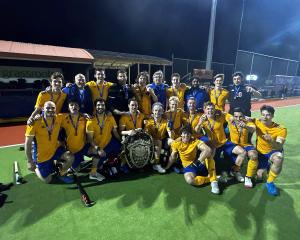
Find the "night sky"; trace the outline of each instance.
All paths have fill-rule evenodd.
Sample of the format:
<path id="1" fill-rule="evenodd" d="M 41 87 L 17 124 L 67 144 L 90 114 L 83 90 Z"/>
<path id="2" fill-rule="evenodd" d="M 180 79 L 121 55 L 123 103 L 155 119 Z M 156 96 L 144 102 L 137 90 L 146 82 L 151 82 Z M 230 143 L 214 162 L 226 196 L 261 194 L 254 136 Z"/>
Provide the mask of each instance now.
<path id="1" fill-rule="evenodd" d="M 1 22 L 0 39 L 6 40 L 74 47 L 151 55 L 170 58 L 172 53 L 179 57 L 205 60 L 210 16 L 211 0 L 85 0 L 35 1 L 29 0 L 23 1 L 1 0 L 0 6 L 1 10 L 0 20 Z M 300 0 L 246 0 L 240 45 L 240 49 L 248 50 L 287 58 L 298 59 L 300 50 Z M 219 0 L 218 3 L 213 61 L 219 61 L 233 63 L 235 59 L 242 6 L 242 0 Z"/>

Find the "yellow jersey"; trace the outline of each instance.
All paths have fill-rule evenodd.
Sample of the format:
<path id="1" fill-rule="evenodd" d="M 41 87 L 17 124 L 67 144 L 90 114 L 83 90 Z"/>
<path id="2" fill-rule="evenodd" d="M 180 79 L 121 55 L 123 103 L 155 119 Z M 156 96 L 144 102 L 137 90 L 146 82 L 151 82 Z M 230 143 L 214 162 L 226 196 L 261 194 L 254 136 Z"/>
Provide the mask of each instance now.
<path id="1" fill-rule="evenodd" d="M 249 131 L 245 128 L 242 128 L 238 126 L 233 122 L 230 121 L 230 120 L 233 116 L 229 114 L 226 114 L 226 121 L 228 122 L 228 126 L 230 134 L 230 140 L 235 144 L 244 147 L 252 145 L 252 144 L 248 142 Z M 255 127 L 254 123 L 250 122 L 245 122 L 247 126 L 251 127 Z"/>
<path id="2" fill-rule="evenodd" d="M 192 140 L 188 143 L 183 143 L 181 140 L 181 138 L 179 138 L 174 141 L 173 142 L 171 145 L 172 152 L 174 152 L 178 153 L 183 166 L 184 167 L 186 167 L 192 163 L 196 158 L 198 147 L 199 146 L 204 143 L 200 140 L 196 139 L 190 139 Z"/>
<path id="3" fill-rule="evenodd" d="M 256 147 L 259 152 L 263 154 L 266 154 L 274 150 L 271 143 L 270 143 L 263 138 L 263 135 L 268 134 L 270 134 L 272 138 L 275 142 L 277 138 L 287 139 L 286 138 L 287 134 L 287 130 L 285 126 L 273 122 L 271 126 L 267 126 L 258 119 L 255 119 L 256 132 L 257 136 Z"/>
<path id="4" fill-rule="evenodd" d="M 92 93 L 92 101 L 94 102 L 96 99 L 101 98 L 105 100 L 106 102 L 108 95 L 109 88 L 114 84 L 111 82 L 103 81 L 103 83 L 99 84 L 98 84 L 94 81 L 90 81 L 86 83 L 86 84 L 90 89 Z"/>
<path id="5" fill-rule="evenodd" d="M 217 148 L 223 145 L 227 140 L 224 129 L 225 116 L 223 113 L 219 113 L 215 115 L 215 119 L 210 119 L 210 118 L 204 122 L 202 127 L 203 127 L 210 140 L 214 145 Z"/>
<path id="6" fill-rule="evenodd" d="M 67 145 L 67 149 L 72 153 L 76 153 L 80 151 L 84 146 L 86 142 L 86 120 L 83 116 L 79 115 L 72 119 L 70 114 L 64 114 L 62 122 L 62 127 L 65 129 L 67 137 L 67 142 L 66 140 Z"/>
<path id="7" fill-rule="evenodd" d="M 145 127 L 145 131 L 150 134 L 153 138 L 153 139 L 158 140 L 162 140 L 166 138 L 167 137 L 167 133 L 168 127 L 167 120 L 162 118 L 161 121 L 157 122 L 152 118 L 150 119 L 148 119 L 146 124 Z"/>
<path id="8" fill-rule="evenodd" d="M 151 102 L 151 96 L 147 91 L 146 87 L 142 89 L 141 87 L 137 86 L 138 87 L 134 87 L 133 90 L 134 95 L 137 100 L 139 109 L 147 118 L 150 117 L 152 111 L 151 110 L 152 105 Z"/>
<path id="9" fill-rule="evenodd" d="M 95 116 L 90 120 L 87 121 L 86 128 L 86 132 L 93 132 L 94 136 L 94 142 L 102 149 L 104 149 L 111 140 L 112 136 L 112 132 L 113 128 L 117 128 L 117 125 L 115 120 L 113 116 L 104 114 L 103 115 L 99 117 Z"/>
<path id="10" fill-rule="evenodd" d="M 62 92 L 56 93 L 56 92 L 54 93 L 46 91 L 41 91 L 43 92 L 40 92 L 37 98 L 35 106 L 37 109 L 37 107 L 42 108 L 44 107 L 45 102 L 50 101 L 54 102 L 56 106 L 56 113 L 60 113 L 67 95 L 66 93 Z"/>
<path id="11" fill-rule="evenodd" d="M 53 120 L 45 120 L 43 117 L 37 120 L 31 125 L 27 125 L 26 130 L 25 136 L 30 137 L 35 137 L 35 141 L 37 146 L 37 162 L 40 163 L 47 161 L 51 159 L 55 153 L 59 145 L 58 137 L 61 127 L 63 117 L 62 115 L 58 115 L 53 118 Z"/>
<path id="12" fill-rule="evenodd" d="M 185 92 L 187 88 L 185 84 L 180 84 L 180 85 L 178 89 L 172 88 L 174 87 L 169 87 L 167 90 L 167 98 L 169 101 L 169 98 L 173 96 L 177 96 L 179 99 L 178 108 L 184 109 L 184 103 L 185 105 L 184 96 Z"/>
<path id="13" fill-rule="evenodd" d="M 195 129 L 198 124 L 200 119 L 202 115 L 202 113 L 196 113 L 193 115 L 191 115 L 187 113 L 185 113 L 185 119 L 186 123 L 191 125 L 193 131 L 192 136 L 196 139 L 198 139 L 204 135 L 201 133 L 197 133 Z"/>
<path id="14" fill-rule="evenodd" d="M 119 127 L 124 126 L 125 126 L 125 130 L 131 130 L 139 128 L 142 128 L 143 124 L 144 116 L 144 114 L 140 113 L 137 114 L 137 116 L 132 116 L 128 111 L 127 113 L 122 115 L 119 122 Z"/>
<path id="15" fill-rule="evenodd" d="M 221 88 L 220 90 L 215 90 L 215 88 L 214 88 L 210 90 L 210 101 L 215 105 L 215 109 L 223 111 L 225 110 L 225 108 L 226 98 L 227 100 L 229 96 L 229 92 L 225 89 Z"/>
<path id="16" fill-rule="evenodd" d="M 177 111 L 178 112 L 171 112 L 169 109 L 166 113 L 165 111 L 165 117 L 170 124 L 169 128 L 174 131 L 175 137 L 174 139 L 178 138 L 180 135 L 180 130 L 182 126 L 185 122 L 185 114 L 183 110 L 178 108 Z"/>

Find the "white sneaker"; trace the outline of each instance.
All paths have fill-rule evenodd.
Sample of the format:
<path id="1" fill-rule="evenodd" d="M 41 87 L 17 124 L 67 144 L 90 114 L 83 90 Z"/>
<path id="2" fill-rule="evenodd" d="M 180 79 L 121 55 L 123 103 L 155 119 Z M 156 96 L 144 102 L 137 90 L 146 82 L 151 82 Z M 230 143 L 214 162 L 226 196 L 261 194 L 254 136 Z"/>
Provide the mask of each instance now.
<path id="1" fill-rule="evenodd" d="M 89 179 L 94 180 L 96 180 L 100 182 L 104 180 L 106 178 L 104 176 L 97 172 L 92 174 L 90 172 L 89 177 Z"/>
<path id="2" fill-rule="evenodd" d="M 218 185 L 218 182 L 217 181 L 213 181 L 212 183 L 211 181 L 211 192 L 215 194 L 219 194 L 220 192 Z"/>
<path id="3" fill-rule="evenodd" d="M 238 171 L 236 172 L 232 172 L 232 174 L 236 179 L 238 182 L 244 182 L 244 178 L 240 172 Z"/>
<path id="4" fill-rule="evenodd" d="M 253 186 L 253 184 L 251 178 L 250 178 L 246 176 L 245 179 L 244 186 L 247 188 L 252 188 Z"/>
<path id="5" fill-rule="evenodd" d="M 155 164 L 157 165 L 153 165 L 153 169 L 158 172 L 160 173 L 164 173 L 167 171 L 163 168 L 162 168 L 160 164 Z"/>

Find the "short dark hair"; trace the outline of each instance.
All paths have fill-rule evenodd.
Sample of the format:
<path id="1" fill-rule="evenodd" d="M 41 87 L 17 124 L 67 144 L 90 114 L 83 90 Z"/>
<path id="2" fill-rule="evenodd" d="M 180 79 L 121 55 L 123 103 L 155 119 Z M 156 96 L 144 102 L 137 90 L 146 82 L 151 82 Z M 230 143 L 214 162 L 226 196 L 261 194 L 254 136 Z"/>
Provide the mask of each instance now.
<path id="1" fill-rule="evenodd" d="M 94 68 L 94 73 L 95 75 L 98 70 L 100 72 L 103 71 L 105 72 L 105 69 L 103 68 Z"/>
<path id="2" fill-rule="evenodd" d="M 180 78 L 180 74 L 178 73 L 172 73 L 171 78 L 172 80 L 173 77 L 177 77 Z"/>
<path id="3" fill-rule="evenodd" d="M 264 110 L 272 114 L 273 116 L 275 112 L 275 110 L 272 106 L 268 105 L 264 105 L 260 108 L 260 112 L 264 111 Z"/>
<path id="4" fill-rule="evenodd" d="M 238 71 L 236 73 L 235 71 L 232 75 L 232 77 L 240 76 L 242 80 L 244 77 L 244 76 L 242 72 Z"/>
<path id="5" fill-rule="evenodd" d="M 75 103 L 79 106 L 80 106 L 80 102 L 76 99 L 75 98 L 72 98 L 68 99 L 68 105 L 71 103 Z"/>
<path id="6" fill-rule="evenodd" d="M 239 107 L 235 107 L 233 110 L 233 112 L 241 112 L 241 113 L 245 114 L 245 112 L 243 108 Z"/>
<path id="7" fill-rule="evenodd" d="M 187 133 L 191 135 L 193 131 L 192 128 L 193 127 L 189 124 L 188 124 L 184 126 L 180 129 L 180 134 Z"/>
<path id="8" fill-rule="evenodd" d="M 127 74 L 126 70 L 122 69 L 119 69 L 117 72 L 117 76 L 120 74 L 126 74 L 127 76 Z"/>
<path id="9" fill-rule="evenodd" d="M 133 101 L 138 102 L 136 98 L 134 97 L 129 99 L 128 100 L 128 106 L 130 103 L 131 102 Z"/>
<path id="10" fill-rule="evenodd" d="M 98 102 L 101 102 L 102 103 L 103 101 L 106 106 L 105 101 L 103 98 L 98 98 L 94 100 L 94 106 L 96 106 Z"/>
<path id="11" fill-rule="evenodd" d="M 214 79 L 214 81 L 218 78 L 222 78 L 224 80 L 225 75 L 223 74 L 219 74 L 215 75 L 213 79 Z"/>
<path id="12" fill-rule="evenodd" d="M 62 73 L 58 72 L 55 72 L 51 74 L 51 81 L 54 79 L 62 78 L 60 79 L 64 80 L 64 77 Z"/>
<path id="13" fill-rule="evenodd" d="M 147 83 L 149 83 L 149 73 L 147 71 L 143 71 L 139 73 L 138 74 L 136 78 L 136 82 L 138 82 L 138 79 L 142 76 L 144 76 L 146 79 Z"/>
<path id="14" fill-rule="evenodd" d="M 208 106 L 214 106 L 215 108 L 215 104 L 211 103 L 213 102 L 207 101 L 209 102 L 205 102 L 203 105 L 203 108 L 206 108 Z"/>

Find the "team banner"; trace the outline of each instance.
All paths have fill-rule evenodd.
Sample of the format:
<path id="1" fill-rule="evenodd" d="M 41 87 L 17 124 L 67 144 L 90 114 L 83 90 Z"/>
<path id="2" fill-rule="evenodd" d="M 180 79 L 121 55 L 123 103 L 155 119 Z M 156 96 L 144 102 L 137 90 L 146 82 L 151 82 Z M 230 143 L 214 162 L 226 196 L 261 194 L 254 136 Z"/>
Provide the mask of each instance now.
<path id="1" fill-rule="evenodd" d="M 27 84 L 28 83 L 32 83 L 36 80 L 40 80 L 45 79 L 49 80 L 52 73 L 55 72 L 61 72 L 61 68 L 39 68 L 27 67 L 7 66 L 0 66 L 0 81 L 7 83 L 8 83 L 13 80 L 22 79 L 20 78 L 26 79 Z"/>

